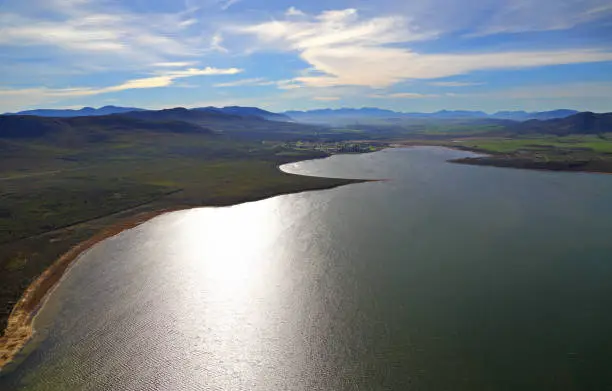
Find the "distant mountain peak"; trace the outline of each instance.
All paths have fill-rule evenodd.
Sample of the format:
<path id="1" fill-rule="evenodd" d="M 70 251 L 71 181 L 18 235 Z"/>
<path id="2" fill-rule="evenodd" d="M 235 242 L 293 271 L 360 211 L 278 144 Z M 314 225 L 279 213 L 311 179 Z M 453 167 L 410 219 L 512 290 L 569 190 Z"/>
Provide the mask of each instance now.
<path id="1" fill-rule="evenodd" d="M 462 110 L 452 110 L 444 109 L 431 113 L 409 112 L 401 112 L 373 107 L 350 108 L 346 107 L 334 109 L 326 108 L 302 111 L 297 110 L 275 113 L 256 107 L 231 105 L 220 108 L 211 106 L 191 109 L 183 107 L 168 108 L 159 111 L 174 113 L 193 111 L 206 111 L 210 113 L 225 114 L 244 117 L 256 117 L 267 120 L 288 122 L 294 120 L 306 122 L 326 122 L 331 119 L 354 120 L 369 118 L 420 118 L 443 119 L 458 119 L 481 118 L 502 119 L 518 121 L 526 121 L 534 119 L 543 120 L 568 117 L 580 112 L 569 109 L 560 109 L 538 112 L 529 112 L 522 110 L 508 111 L 499 111 L 492 114 L 488 114 L 482 111 Z M 29 115 L 45 117 L 63 117 L 96 116 L 148 111 L 140 108 L 107 105 L 96 109 L 92 107 L 83 107 L 79 109 L 39 109 L 22 111 L 17 113 L 6 113 L 13 115 Z"/>
<path id="2" fill-rule="evenodd" d="M 144 109 L 131 107 L 108 106 L 104 106 L 97 109 L 89 106 L 78 109 L 38 109 L 22 111 L 17 113 L 9 113 L 12 115 L 28 115 L 44 117 L 60 117 L 65 118 L 83 116 L 100 116 L 114 114 L 125 113 L 135 111 L 144 111 Z"/>
<path id="3" fill-rule="evenodd" d="M 333 109 L 327 108 L 302 111 L 286 111 L 285 114 L 299 121 L 308 122 L 325 122 L 328 120 L 356 120 L 368 118 L 403 118 L 458 119 L 480 118 L 505 119 L 524 121 L 532 119 L 545 119 L 564 118 L 572 115 L 578 113 L 578 111 L 566 109 L 562 109 L 540 112 L 512 111 L 499 111 L 493 114 L 489 114 L 483 111 L 463 110 L 449 110 L 445 109 L 430 113 L 414 112 L 400 112 L 372 107 L 363 107 L 361 108 L 345 108 Z"/>

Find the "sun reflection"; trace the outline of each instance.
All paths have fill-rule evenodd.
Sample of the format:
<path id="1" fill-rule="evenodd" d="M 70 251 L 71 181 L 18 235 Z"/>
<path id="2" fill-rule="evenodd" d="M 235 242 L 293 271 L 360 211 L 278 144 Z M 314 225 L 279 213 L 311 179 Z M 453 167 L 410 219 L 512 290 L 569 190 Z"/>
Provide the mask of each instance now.
<path id="1" fill-rule="evenodd" d="M 280 210 L 282 201 L 278 197 L 256 203 L 249 203 L 227 208 L 207 208 L 185 211 L 175 225 L 177 231 L 172 234 L 174 240 L 174 257 L 183 271 L 180 276 L 183 287 L 179 305 L 192 314 L 192 321 L 182 325 L 182 332 L 191 336 L 202 343 L 190 348 L 193 354 L 207 354 L 218 368 L 225 368 L 225 374 L 240 373 L 243 380 L 256 378 L 260 364 L 256 359 L 266 347 L 261 331 L 269 328 L 265 310 L 260 303 L 274 301 L 276 281 L 282 274 L 274 264 L 278 259 L 273 256 L 275 244 L 281 237 L 283 230 Z M 225 383 L 218 386 L 226 387 L 231 386 Z M 223 376 L 226 380 L 232 376 Z"/>

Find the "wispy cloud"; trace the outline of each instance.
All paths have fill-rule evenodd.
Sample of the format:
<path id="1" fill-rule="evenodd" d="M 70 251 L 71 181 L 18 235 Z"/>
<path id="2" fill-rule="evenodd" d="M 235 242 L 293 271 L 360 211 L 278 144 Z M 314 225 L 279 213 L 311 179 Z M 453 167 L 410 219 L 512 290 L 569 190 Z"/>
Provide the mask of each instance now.
<path id="1" fill-rule="evenodd" d="M 396 16 L 375 17 L 367 20 L 360 20 L 357 9 L 346 9 L 325 11 L 317 15 L 302 19 L 289 18 L 285 20 L 279 20 L 232 28 L 233 32 L 253 35 L 262 43 L 274 48 L 296 50 L 301 51 L 321 47 L 342 46 L 346 45 L 357 46 L 366 46 L 405 42 L 427 39 L 435 36 L 436 32 L 424 32 L 410 26 L 404 17 Z"/>
<path id="2" fill-rule="evenodd" d="M 242 1 L 243 0 L 220 0 L 219 2 L 222 10 L 226 10 L 232 6 Z"/>
<path id="3" fill-rule="evenodd" d="M 311 99 L 318 101 L 337 101 L 342 99 L 340 97 L 332 96 L 316 96 Z"/>
<path id="4" fill-rule="evenodd" d="M 295 79 L 305 84 L 320 87 L 343 84 L 385 87 L 410 79 L 435 79 L 465 74 L 475 71 L 529 68 L 553 65 L 612 61 L 612 52 L 596 50 L 578 50 L 522 52 L 444 54 L 419 54 L 406 49 L 387 47 L 352 47 L 347 46 L 340 48 L 320 48 L 304 51 L 301 56 L 327 76 L 299 77 Z"/>
<path id="5" fill-rule="evenodd" d="M 359 85 L 381 88 L 411 79 L 436 79 L 469 73 L 473 71 L 528 68 L 552 65 L 612 61 L 612 51 L 592 49 L 583 49 L 473 53 L 433 54 L 421 54 L 396 44 L 420 40 L 431 39 L 437 36 L 436 31 L 422 31 L 411 25 L 407 19 L 397 16 L 361 19 L 355 9 L 324 11 L 305 20 L 294 20 L 290 18 L 235 28 L 235 32 L 254 36 L 261 47 L 282 50 L 295 51 L 320 74 L 318 75 L 297 77 L 295 80 L 309 86 L 322 87 L 341 85 Z"/>
<path id="6" fill-rule="evenodd" d="M 466 82 L 451 82 L 453 81 L 444 82 L 440 81 L 442 82 L 430 82 L 429 84 L 434 86 L 447 87 L 465 87 L 482 85 L 484 83 Z"/>
<path id="7" fill-rule="evenodd" d="M 293 6 L 289 7 L 285 13 L 286 16 L 305 16 L 306 14 L 302 11 Z"/>
<path id="8" fill-rule="evenodd" d="M 212 86 L 217 87 L 236 87 L 253 85 L 254 86 L 269 85 L 275 83 L 267 81 L 265 78 L 251 78 L 249 79 L 243 79 L 230 82 L 217 83 Z"/>
<path id="9" fill-rule="evenodd" d="M 0 104 L 8 104 L 12 98 L 27 98 L 32 103 L 40 103 L 59 98 L 79 97 L 103 94 L 135 89 L 147 89 L 171 86 L 175 80 L 180 79 L 198 76 L 227 75 L 234 75 L 243 71 L 237 68 L 231 68 L 223 69 L 208 67 L 203 69 L 194 68 L 160 73 L 155 76 L 128 80 L 122 83 L 115 85 L 103 87 L 49 88 L 44 87 L 34 88 L 13 89 L 9 88 L 0 89 Z"/>
<path id="10" fill-rule="evenodd" d="M 160 62 L 152 64 L 153 67 L 169 68 L 178 67 L 184 67 L 196 65 L 196 62 Z"/>
<path id="11" fill-rule="evenodd" d="M 71 1 L 47 0 L 33 0 L 29 7 L 12 7 L 10 11 L 0 12 L 0 23 L 2 30 L 0 37 L 0 47 L 9 50 L 36 51 L 54 60 L 45 67 L 40 67 L 39 73 L 55 65 L 67 69 L 90 67 L 99 69 L 126 70 L 142 69 L 151 66 L 165 66 L 160 64 L 193 64 L 196 57 L 208 51 L 221 50 L 219 41 L 207 36 L 202 26 L 197 34 L 191 31 L 200 21 L 188 12 L 165 13 L 161 12 L 140 13 L 124 9 L 119 2 L 97 2 L 85 0 Z"/>
<path id="12" fill-rule="evenodd" d="M 302 85 L 296 81 L 295 80 L 287 79 L 289 80 L 284 80 L 276 81 L 275 84 L 276 84 L 278 89 L 285 90 L 289 90 L 298 89 L 302 87 Z"/>
<path id="13" fill-rule="evenodd" d="M 213 36 L 211 40 L 211 45 L 212 50 L 223 53 L 227 53 L 230 51 L 222 45 L 223 41 L 223 38 L 221 34 L 217 32 Z"/>
<path id="14" fill-rule="evenodd" d="M 412 99 L 431 98 L 439 96 L 435 94 L 426 94 L 406 92 L 399 92 L 401 93 L 379 94 L 372 94 L 368 95 L 368 97 L 380 99 Z"/>
<path id="15" fill-rule="evenodd" d="M 257 86 L 274 86 L 281 90 L 288 90 L 300 88 L 303 86 L 301 84 L 292 79 L 274 80 L 269 80 L 265 78 L 250 78 L 248 79 L 243 79 L 230 82 L 217 83 L 212 86 L 217 87 L 234 87 Z"/>
<path id="16" fill-rule="evenodd" d="M 490 17 L 484 25 L 478 27 L 473 33 L 467 34 L 467 36 L 480 36 L 505 33 L 516 33 L 534 31 L 567 30 L 581 24 L 588 23 L 612 15 L 612 5 L 606 0 L 540 0 L 538 1 L 514 1 L 501 4 Z"/>
<path id="17" fill-rule="evenodd" d="M 469 0 L 429 0 L 427 1 L 409 1 L 388 3 L 383 1 L 379 6 L 381 10 L 409 16 L 425 30 L 437 30 L 447 35 L 456 33 L 461 34 L 465 37 L 476 37 L 497 34 L 505 34 L 572 29 L 577 26 L 605 22 L 612 16 L 612 6 L 608 0 Z"/>
<path id="18" fill-rule="evenodd" d="M 93 11 L 83 10 L 81 14 L 77 16 L 68 15 L 58 20 L 42 19 L 11 14 L 1 14 L 0 19 L 3 29 L 0 38 L 0 44 L 10 46 L 49 46 L 75 52 L 113 53 L 117 55 L 127 55 L 163 58 L 167 55 L 194 55 L 198 51 L 186 40 L 177 39 L 175 34 L 170 34 L 182 30 L 180 17 L 173 15 L 154 15 L 145 20 L 142 16 L 126 13 L 97 13 Z M 173 27 L 166 26 L 165 23 L 172 23 Z"/>
<path id="19" fill-rule="evenodd" d="M 243 69 L 233 68 L 221 69 L 217 68 L 207 67 L 202 69 L 194 68 L 168 72 L 161 72 L 158 76 L 129 80 L 119 85 L 92 90 L 97 93 L 101 93 L 118 91 L 130 89 L 149 88 L 163 87 L 171 85 L 173 81 L 177 79 L 198 76 L 227 75 L 232 75 L 243 72 Z"/>

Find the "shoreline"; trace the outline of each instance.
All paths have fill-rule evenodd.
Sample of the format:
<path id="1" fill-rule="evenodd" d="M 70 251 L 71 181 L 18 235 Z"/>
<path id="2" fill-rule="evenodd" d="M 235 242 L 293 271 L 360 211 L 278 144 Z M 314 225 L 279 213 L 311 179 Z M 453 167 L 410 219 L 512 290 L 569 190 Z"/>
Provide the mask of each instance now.
<path id="1" fill-rule="evenodd" d="M 73 246 L 59 257 L 28 286 L 10 312 L 6 327 L 0 337 L 0 372 L 15 359 L 35 334 L 33 322 L 37 313 L 44 304 L 47 297 L 57 285 L 73 263 L 84 253 L 99 242 L 136 227 L 154 218 L 163 214 L 194 208 L 209 207 L 227 207 L 249 202 L 253 202 L 277 196 L 319 190 L 326 190 L 350 184 L 382 181 L 377 179 L 343 179 L 347 182 L 325 185 L 315 189 L 306 188 L 301 190 L 285 192 L 256 198 L 251 200 L 244 200 L 228 204 L 223 203 L 197 206 L 182 206 L 172 207 L 151 211 L 141 212 L 133 216 L 124 218 L 116 223 L 102 229 L 89 238 Z M 286 172 L 280 169 L 285 163 L 277 166 L 278 171 L 287 175 L 300 175 Z M 342 178 L 328 178 L 340 180 Z M 330 157 L 326 156 L 320 159 Z"/>
<path id="2" fill-rule="evenodd" d="M 600 168 L 585 168 L 583 164 L 572 165 L 566 162 L 548 161 L 539 161 L 522 157 L 515 157 L 476 148 L 471 148 L 463 146 L 431 143 L 426 144 L 405 142 L 396 144 L 390 148 L 407 148 L 428 146 L 433 147 L 445 148 L 459 151 L 470 152 L 481 156 L 459 158 L 447 160 L 450 163 L 475 166 L 505 168 L 517 169 L 533 171 L 556 172 L 578 173 L 599 174 L 612 175 L 612 170 Z"/>
<path id="3" fill-rule="evenodd" d="M 9 316 L 7 324 L 3 334 L 0 338 L 0 371 L 14 360 L 34 334 L 33 321 L 38 311 L 42 306 L 47 296 L 59 282 L 73 263 L 84 253 L 99 242 L 119 234 L 124 231 L 134 228 L 160 215 L 182 209 L 178 208 L 174 209 L 170 208 L 151 212 L 143 212 L 104 229 L 88 239 L 77 244 L 58 258 L 41 274 L 29 285 L 13 308 Z"/>
<path id="4" fill-rule="evenodd" d="M 518 169 L 524 170 L 552 172 L 577 173 L 600 174 L 611 175 L 612 171 L 608 170 L 591 168 L 585 168 L 580 165 L 561 164 L 554 162 L 543 162 L 518 158 L 495 158 L 496 154 L 482 157 L 471 157 L 448 160 L 452 163 L 475 166 L 490 167 Z"/>

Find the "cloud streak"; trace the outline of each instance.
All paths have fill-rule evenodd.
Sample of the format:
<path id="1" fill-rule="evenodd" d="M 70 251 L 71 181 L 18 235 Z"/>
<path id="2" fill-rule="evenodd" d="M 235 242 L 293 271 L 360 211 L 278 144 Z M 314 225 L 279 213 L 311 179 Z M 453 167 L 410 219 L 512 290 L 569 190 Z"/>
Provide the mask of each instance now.
<path id="1" fill-rule="evenodd" d="M 171 86 L 178 79 L 200 76 L 227 75 L 234 75 L 243 71 L 237 68 L 229 68 L 223 69 L 207 67 L 201 69 L 195 68 L 166 72 L 151 77 L 131 79 L 119 84 L 110 86 L 97 88 L 89 87 L 65 88 L 55 88 L 57 89 L 43 87 L 18 89 L 0 88 L 0 104 L 5 104 L 10 103 L 10 100 L 16 98 L 28 99 L 33 103 L 43 102 L 59 98 L 82 97 L 136 89 L 145 89 L 165 87 Z"/>
<path id="2" fill-rule="evenodd" d="M 311 99 L 318 101 L 337 101 L 342 99 L 340 97 L 332 96 L 316 96 Z"/>
<path id="3" fill-rule="evenodd" d="M 456 33 L 461 34 L 465 37 L 480 37 L 489 35 L 562 30 L 568 30 L 583 25 L 604 22 L 612 16 L 612 6 L 608 0 L 474 0 L 468 2 L 463 0 L 430 0 L 426 1 L 384 2 L 377 5 L 381 12 L 388 12 L 403 15 L 408 15 L 420 25 L 424 30 L 435 30 L 450 34 Z"/>
<path id="4" fill-rule="evenodd" d="M 265 78 L 252 78 L 248 79 L 243 79 L 229 82 L 221 83 L 217 83 L 212 86 L 224 88 L 229 87 L 254 86 L 262 86 L 274 84 L 274 82 L 267 81 Z"/>
<path id="5" fill-rule="evenodd" d="M 367 95 L 372 98 L 383 99 L 415 99 L 430 98 L 437 97 L 440 95 L 432 94 L 426 94 L 407 92 L 398 92 L 400 93 L 380 94 L 373 94 Z"/>
<path id="6" fill-rule="evenodd" d="M 355 9 L 345 9 L 322 12 L 305 20 L 288 19 L 251 25 L 234 29 L 237 33 L 255 36 L 258 45 L 265 48 L 298 52 L 301 58 L 320 74 L 295 77 L 295 80 L 308 86 L 323 87 L 342 85 L 357 85 L 382 88 L 410 79 L 435 79 L 471 73 L 475 71 L 530 68 L 554 65 L 612 61 L 612 51 L 592 49 L 580 49 L 537 51 L 515 51 L 480 53 L 426 54 L 416 52 L 396 44 L 435 38 L 438 33 L 420 31 L 401 17 L 378 17 L 362 20 Z"/>
<path id="7" fill-rule="evenodd" d="M 606 0 L 567 0 L 561 1 L 555 0 L 523 1 L 504 1 L 488 21 L 473 32 L 466 36 L 482 36 L 495 34 L 540 31 L 567 30 L 579 25 L 595 21 L 612 15 L 612 5 Z"/>
<path id="8" fill-rule="evenodd" d="M 445 81 L 442 81 L 438 82 L 430 82 L 429 84 L 434 86 L 445 87 L 461 87 L 478 86 L 483 84 L 484 83 L 466 82 L 455 82 L 451 81 L 443 82 Z"/>

